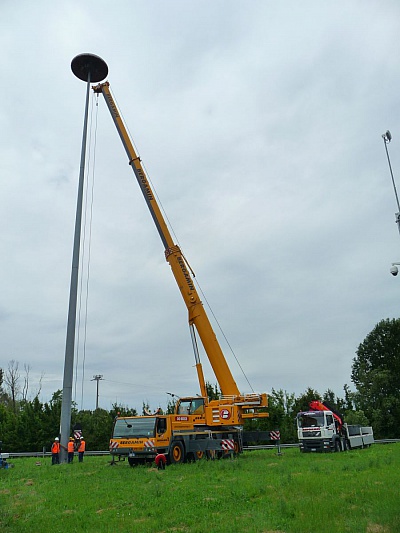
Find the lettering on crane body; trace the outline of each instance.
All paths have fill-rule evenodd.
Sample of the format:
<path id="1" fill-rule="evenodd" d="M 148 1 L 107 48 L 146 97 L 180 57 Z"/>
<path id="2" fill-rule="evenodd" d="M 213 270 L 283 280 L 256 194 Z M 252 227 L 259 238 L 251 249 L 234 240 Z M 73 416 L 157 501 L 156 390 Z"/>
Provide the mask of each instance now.
<path id="1" fill-rule="evenodd" d="M 196 290 L 192 281 L 189 273 L 181 256 L 180 256 L 176 258 L 180 266 L 187 283 L 191 291 L 192 290 Z"/>
<path id="2" fill-rule="evenodd" d="M 135 170 L 144 189 L 149 200 L 153 200 L 154 199 L 149 185 L 146 177 L 144 173 L 141 168 L 135 168 Z"/>
<path id="3" fill-rule="evenodd" d="M 119 114 L 116 106 L 111 95 L 112 94 L 106 94 L 106 95 L 109 105 L 111 108 L 114 114 L 115 118 L 119 118 Z"/>

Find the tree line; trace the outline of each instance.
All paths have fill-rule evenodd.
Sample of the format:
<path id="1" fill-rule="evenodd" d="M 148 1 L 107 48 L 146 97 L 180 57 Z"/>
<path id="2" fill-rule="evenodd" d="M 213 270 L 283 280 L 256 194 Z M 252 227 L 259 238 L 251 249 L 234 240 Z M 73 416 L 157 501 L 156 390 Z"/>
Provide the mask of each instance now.
<path id="1" fill-rule="evenodd" d="M 352 392 L 346 383 L 343 388 L 343 397 L 337 397 L 331 389 L 321 394 L 309 386 L 304 393 L 297 396 L 282 389 L 272 389 L 269 395 L 269 418 L 256 420 L 246 420 L 244 429 L 270 431 L 280 429 L 281 441 L 287 443 L 297 442 L 295 419 L 297 413 L 308 409 L 310 400 L 325 400 L 344 416 L 345 421 L 350 424 L 373 425 L 375 438 L 400 438 L 400 319 L 385 319 L 378 323 L 359 346 L 353 360 L 351 378 L 356 390 Z M 62 390 L 54 392 L 50 401 L 43 403 L 40 399 L 41 385 L 32 399 L 28 399 L 29 383 L 29 366 L 24 365 L 24 377 L 22 387 L 18 363 L 11 360 L 6 370 L 0 368 L 0 439 L 3 443 L 3 450 L 10 452 L 26 452 L 49 451 L 52 440 L 59 432 L 62 398 Z M 78 410 L 73 406 L 71 416 L 71 430 L 78 422 L 82 427 L 88 450 L 107 450 L 114 419 L 117 414 L 126 416 L 139 414 L 135 408 L 114 404 L 111 409 Z M 219 396 L 218 385 L 213 386 L 207 383 L 207 393 L 211 400 Z M 172 413 L 174 405 L 172 400 L 168 403 L 165 413 Z M 143 403 L 141 415 L 150 407 Z"/>

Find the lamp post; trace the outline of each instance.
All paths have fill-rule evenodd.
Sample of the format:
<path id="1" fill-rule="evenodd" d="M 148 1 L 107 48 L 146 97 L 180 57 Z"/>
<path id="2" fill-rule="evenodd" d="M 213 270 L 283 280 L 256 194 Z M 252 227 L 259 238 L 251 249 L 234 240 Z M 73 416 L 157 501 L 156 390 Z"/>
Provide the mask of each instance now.
<path id="1" fill-rule="evenodd" d="M 396 222 L 398 226 L 399 232 L 400 234 L 400 205 L 396 186 L 392 169 L 392 167 L 389 155 L 388 146 L 392 139 L 392 135 L 388 129 L 382 136 L 384 143 L 386 153 L 392 182 L 396 200 L 398 209 L 398 211 L 395 215 L 396 219 Z"/>
<path id="2" fill-rule="evenodd" d="M 73 374 L 73 368 L 75 344 L 76 316 L 80 244 L 82 211 L 86 146 L 89 99 L 90 83 L 102 81 L 108 74 L 107 64 L 98 56 L 91 54 L 82 54 L 75 57 L 71 63 L 72 72 L 80 79 L 86 82 L 86 97 L 80 166 L 74 238 L 69 301 L 64 368 L 62 401 L 60 425 L 61 462 L 66 462 L 67 458 L 66 448 L 70 434 Z"/>
<path id="3" fill-rule="evenodd" d="M 393 187 L 397 204 L 398 211 L 395 214 L 395 218 L 398 228 L 400 234 L 400 204 L 396 186 L 392 169 L 391 161 L 389 156 L 388 145 L 391 142 L 392 138 L 391 132 L 388 129 L 382 136 L 385 148 L 387 158 L 391 177 Z M 393 262 L 389 272 L 394 276 L 398 276 L 398 267 L 400 264 L 399 262 Z"/>

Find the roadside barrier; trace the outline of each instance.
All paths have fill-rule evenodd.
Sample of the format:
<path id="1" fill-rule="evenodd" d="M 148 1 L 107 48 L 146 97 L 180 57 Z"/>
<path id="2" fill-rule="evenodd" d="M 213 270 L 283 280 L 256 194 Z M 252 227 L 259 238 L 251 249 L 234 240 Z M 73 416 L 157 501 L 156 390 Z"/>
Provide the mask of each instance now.
<path id="1" fill-rule="evenodd" d="M 9 458 L 38 457 L 37 458 L 51 457 L 51 453 L 44 450 L 41 452 L 30 452 L 8 453 Z M 270 445 L 263 445 L 245 446 L 242 450 L 247 451 L 266 449 L 275 449 L 278 447 L 274 444 Z M 101 456 L 110 455 L 110 450 L 104 451 L 85 451 L 85 456 Z M 374 443 L 377 444 L 383 444 L 400 443 L 400 439 L 382 439 L 380 440 L 375 440 Z M 284 444 L 280 443 L 280 448 L 299 448 L 299 443 L 289 444 Z"/>

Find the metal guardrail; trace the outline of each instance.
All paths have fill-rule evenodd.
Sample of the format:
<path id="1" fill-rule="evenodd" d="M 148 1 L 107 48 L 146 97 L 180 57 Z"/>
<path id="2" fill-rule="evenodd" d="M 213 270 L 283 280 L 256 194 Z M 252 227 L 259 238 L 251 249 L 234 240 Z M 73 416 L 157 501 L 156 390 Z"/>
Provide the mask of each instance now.
<path id="1" fill-rule="evenodd" d="M 10 459 L 13 458 L 33 457 L 42 458 L 47 457 L 51 457 L 51 452 L 45 452 L 30 452 L 8 453 Z M 267 445 L 261 445 L 247 446 L 243 448 L 246 452 L 247 451 L 266 449 L 275 449 L 278 447 L 277 444 L 271 444 Z M 107 450 L 108 451 L 85 451 L 85 456 L 101 456 L 108 455 L 111 453 Z M 400 439 L 381 439 L 373 441 L 376 444 L 383 444 L 400 443 Z M 289 444 L 282 444 L 281 442 L 280 447 L 283 448 L 294 448 L 299 447 L 299 443 Z"/>
<path id="2" fill-rule="evenodd" d="M 13 458 L 34 457 L 38 458 L 51 457 L 51 452 L 17 452 L 15 453 L 11 452 L 8 454 L 10 459 Z M 108 455 L 111 453 L 108 451 L 85 451 L 85 456 L 96 456 Z"/>

